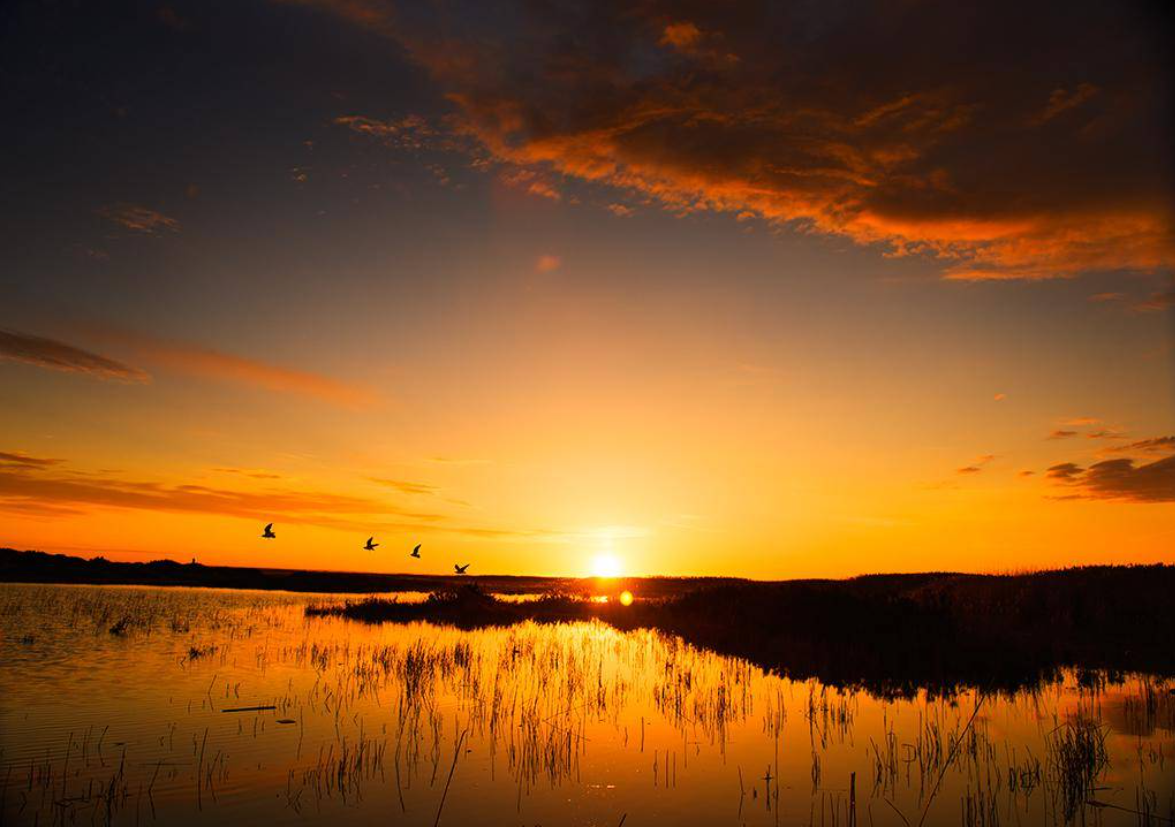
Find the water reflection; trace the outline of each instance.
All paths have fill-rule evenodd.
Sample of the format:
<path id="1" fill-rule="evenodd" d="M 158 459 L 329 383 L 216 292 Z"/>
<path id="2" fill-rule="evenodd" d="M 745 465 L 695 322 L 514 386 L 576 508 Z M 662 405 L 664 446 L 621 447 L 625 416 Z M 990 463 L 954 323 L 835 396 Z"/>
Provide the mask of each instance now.
<path id="1" fill-rule="evenodd" d="M 1173 748 L 1175 698 L 1168 683 L 1145 676 L 1066 672 L 1056 681 L 1013 693 L 914 694 L 908 699 L 887 698 L 769 674 L 746 661 L 701 650 L 653 631 L 621 631 L 599 623 L 523 625 L 467 631 L 422 624 L 368 626 L 334 617 L 304 617 L 308 596 L 184 589 L 0 586 L 0 812 L 4 824 L 155 821 L 165 824 L 299 822 L 310 816 L 360 824 L 376 817 L 456 824 L 918 824 L 1057 823 L 1135 824 L 1148 816 L 1175 816 L 1175 783 L 1165 763 Z"/>

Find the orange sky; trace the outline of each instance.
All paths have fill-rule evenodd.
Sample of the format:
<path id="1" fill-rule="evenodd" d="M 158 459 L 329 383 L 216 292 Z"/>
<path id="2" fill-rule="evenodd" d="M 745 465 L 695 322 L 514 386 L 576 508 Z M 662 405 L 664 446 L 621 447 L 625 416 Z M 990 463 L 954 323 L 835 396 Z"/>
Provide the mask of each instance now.
<path id="1" fill-rule="evenodd" d="M 990 571 L 1106 562 L 1175 562 L 1175 417 L 1171 205 L 1163 54 L 1137 15 L 1080 7 L 1069 22 L 1017 18 L 1024 31 L 1001 39 L 1004 8 L 974 20 L 927 7 L 901 25 L 865 5 L 859 19 L 646 6 L 568 6 L 563 17 L 522 6 L 495 18 L 364 0 L 251 3 L 214 14 L 193 3 L 65 22 L 30 11 L 28 41 L 62 43 L 60 64 L 28 44 L 7 102 L 28 112 L 8 156 L 21 158 L 6 205 L 4 300 L 0 315 L 0 545 L 138 560 L 163 557 L 217 564 L 446 573 L 458 561 L 481 573 L 589 575 L 608 557 L 625 573 L 785 577 L 935 569 Z M 258 536 L 273 520 L 278 540 Z"/>

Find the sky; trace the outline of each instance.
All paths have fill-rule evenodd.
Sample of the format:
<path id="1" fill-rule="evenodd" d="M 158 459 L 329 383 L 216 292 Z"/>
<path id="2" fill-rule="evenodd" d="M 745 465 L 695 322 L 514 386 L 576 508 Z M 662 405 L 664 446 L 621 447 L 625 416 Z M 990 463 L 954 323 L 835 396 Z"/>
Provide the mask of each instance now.
<path id="1" fill-rule="evenodd" d="M 167 558 L 225 565 L 439 573 L 468 562 L 472 573 L 587 575 L 606 572 L 782 578 L 928 570 L 1009 571 L 1101 563 L 1175 563 L 1175 264 L 1169 18 L 1157 3 L 773 3 L 307 0 L 73 3 L 17 1 L 0 13 L 0 155 L 0 545 L 123 560 Z"/>

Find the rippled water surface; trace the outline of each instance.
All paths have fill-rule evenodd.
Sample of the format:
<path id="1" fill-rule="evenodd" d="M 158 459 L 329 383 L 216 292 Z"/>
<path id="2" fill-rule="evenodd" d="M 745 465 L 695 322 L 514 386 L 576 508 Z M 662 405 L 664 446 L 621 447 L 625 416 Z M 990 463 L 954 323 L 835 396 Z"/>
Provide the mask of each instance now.
<path id="1" fill-rule="evenodd" d="M 1171 683 L 1141 675 L 1076 675 L 1010 696 L 966 691 L 951 697 L 884 698 L 771 675 L 742 660 L 699 650 L 658 632 L 619 632 L 597 622 L 466 631 L 423 624 L 367 626 L 336 618 L 305 618 L 304 607 L 323 596 L 188 589 L 0 585 L 0 823 L 9 824 L 97 823 L 224 824 L 368 823 L 525 825 L 930 824 L 1163 824 L 1175 816 L 1175 700 Z"/>

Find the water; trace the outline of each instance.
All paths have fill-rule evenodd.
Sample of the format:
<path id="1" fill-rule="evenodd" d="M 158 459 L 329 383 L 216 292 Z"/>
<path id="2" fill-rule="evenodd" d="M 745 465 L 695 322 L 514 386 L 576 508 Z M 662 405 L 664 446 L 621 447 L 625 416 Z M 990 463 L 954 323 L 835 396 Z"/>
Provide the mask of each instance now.
<path id="1" fill-rule="evenodd" d="M 233 824 L 367 823 L 376 818 L 403 824 L 512 825 L 917 824 L 925 812 L 925 824 L 1140 824 L 1175 817 L 1175 738 L 1175 697 L 1168 682 L 1140 675 L 1074 675 L 1009 697 L 963 692 L 951 697 L 881 698 L 769 674 L 744 661 L 701 650 L 655 632 L 619 632 L 597 622 L 466 631 L 423 624 L 368 626 L 333 617 L 306 619 L 303 608 L 323 596 L 192 589 L 0 585 L 0 821 L 4 824 L 102 823 Z M 273 705 L 274 710 L 230 712 L 226 709 Z M 127 617 L 122 635 L 108 631 Z"/>

